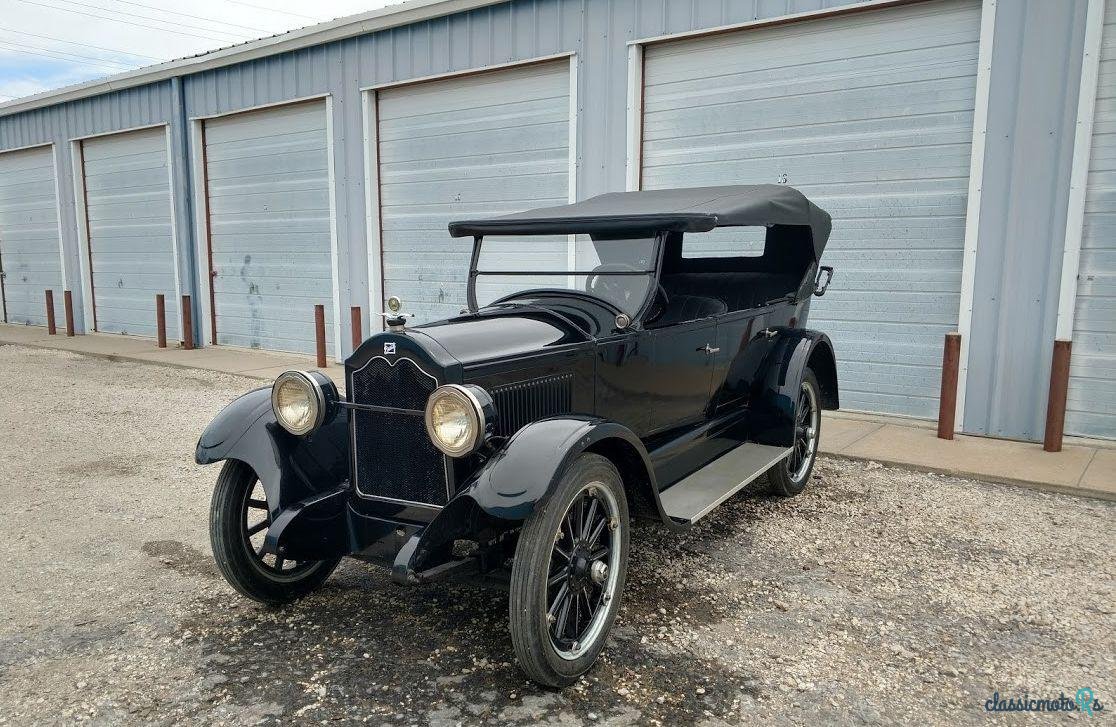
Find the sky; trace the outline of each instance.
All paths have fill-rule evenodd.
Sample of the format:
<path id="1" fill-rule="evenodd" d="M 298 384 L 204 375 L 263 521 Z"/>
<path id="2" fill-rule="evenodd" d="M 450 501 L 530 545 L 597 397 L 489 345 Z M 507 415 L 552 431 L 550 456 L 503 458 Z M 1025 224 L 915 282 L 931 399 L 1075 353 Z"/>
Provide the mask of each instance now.
<path id="1" fill-rule="evenodd" d="M 189 3 L 170 0 L 0 0 L 0 102 L 246 41 L 397 3 L 401 0 L 194 0 Z"/>

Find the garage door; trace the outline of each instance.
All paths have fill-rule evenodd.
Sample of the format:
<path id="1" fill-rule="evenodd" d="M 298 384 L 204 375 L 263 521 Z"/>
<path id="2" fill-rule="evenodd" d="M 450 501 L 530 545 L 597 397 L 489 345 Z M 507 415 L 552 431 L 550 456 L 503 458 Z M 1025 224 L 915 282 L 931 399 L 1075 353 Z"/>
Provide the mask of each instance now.
<path id="1" fill-rule="evenodd" d="M 980 14 L 977 2 L 934 2 L 650 46 L 645 50 L 642 188 L 776 182 L 794 185 L 834 216 L 833 233 L 824 261 L 836 267 L 835 282 L 825 297 L 813 301 L 809 324 L 832 335 L 838 355 L 843 408 L 927 417 L 937 414 L 943 334 L 957 326 Z"/>
<path id="2" fill-rule="evenodd" d="M 378 144 L 384 296 L 400 295 L 418 323 L 455 315 L 466 302 L 466 283 L 470 254 L 470 244 L 448 237 L 447 224 L 453 219 L 499 214 L 569 202 L 570 94 L 569 62 L 560 61 L 382 90 L 378 94 Z M 521 256 L 540 265 L 555 254 L 566 255 L 565 239 L 536 242 Z"/>
<path id="3" fill-rule="evenodd" d="M 1116 438 L 1116 2 L 1110 0 L 1107 4 L 1103 35 L 1087 190 L 1073 337 L 1069 388 L 1065 429 L 1068 434 L 1110 438 Z"/>
<path id="4" fill-rule="evenodd" d="M 62 282 L 56 185 L 52 147 L 41 147 L 34 149 L 0 154 L 0 256 L 1 284 L 5 322 L 46 326 L 45 289 L 53 289 L 57 320 L 61 320 Z"/>
<path id="5" fill-rule="evenodd" d="M 309 353 L 315 350 L 314 305 L 325 305 L 328 333 L 334 317 L 331 254 L 331 222 L 328 177 L 326 107 L 322 101 L 234 115 L 206 121 L 204 139 L 208 194 L 208 220 L 210 233 L 213 319 L 215 343 L 271 350 Z M 333 355 L 334 336 L 327 333 L 327 351 Z"/>
<path id="6" fill-rule="evenodd" d="M 172 331 L 178 330 L 178 301 L 167 147 L 165 129 L 161 127 L 86 140 L 81 143 L 82 165 L 84 180 L 95 331 L 155 337 L 156 333 L 155 295 L 165 295 L 167 319 Z"/>

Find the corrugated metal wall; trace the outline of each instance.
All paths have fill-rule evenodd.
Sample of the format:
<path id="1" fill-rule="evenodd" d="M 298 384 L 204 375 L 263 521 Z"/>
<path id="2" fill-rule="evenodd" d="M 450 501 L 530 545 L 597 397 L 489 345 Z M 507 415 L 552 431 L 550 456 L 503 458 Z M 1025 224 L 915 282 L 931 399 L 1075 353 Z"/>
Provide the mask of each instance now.
<path id="1" fill-rule="evenodd" d="M 1081 64 L 1087 3 L 1018 0 L 997 3 L 977 253 L 964 418 L 964 431 L 1027 440 L 1043 438 L 1052 346 L 1055 332 Z"/>
<path id="2" fill-rule="evenodd" d="M 833 215 L 833 233 L 824 257 L 838 275 L 827 296 L 813 302 L 809 323 L 833 338 L 842 382 L 842 405 L 847 409 L 929 417 L 937 414 L 943 335 L 957 327 L 981 6 L 974 0 L 963 0 L 902 7 L 656 45 L 645 51 L 642 185 L 646 189 L 754 182 L 789 183 Z"/>
<path id="3" fill-rule="evenodd" d="M 1116 438 L 1116 0 L 1109 0 L 1106 6 L 1087 187 L 1073 336 L 1069 390 L 1065 430 L 1069 434 Z"/>
<path id="4" fill-rule="evenodd" d="M 365 178 L 361 89 L 373 85 L 569 52 L 578 55 L 577 198 L 625 188 L 628 41 L 850 4 L 837 0 L 515 0 L 476 10 L 146 86 L 0 118 L 0 149 L 53 141 L 58 145 L 57 164 L 69 287 L 77 290 L 77 230 L 74 215 L 70 138 L 169 120 L 175 149 L 186 147 L 187 119 L 324 94 L 332 95 L 336 210 L 341 308 L 359 304 L 372 314 L 380 307 L 369 299 Z M 1064 225 L 1068 164 L 1060 146 L 1072 133 L 1086 0 L 1052 3 L 1034 0 L 997 4 L 981 220 L 978 282 L 969 360 L 970 384 L 965 413 L 966 429 L 1033 438 L 1036 412 L 1043 411 L 1056 295 L 1046 295 L 1047 280 L 1058 281 L 1058 232 Z M 173 159 L 177 193 L 186 192 L 185 158 Z M 179 232 L 193 233 L 189 199 L 179 212 Z M 188 257 L 183 256 L 184 281 L 194 280 Z"/>

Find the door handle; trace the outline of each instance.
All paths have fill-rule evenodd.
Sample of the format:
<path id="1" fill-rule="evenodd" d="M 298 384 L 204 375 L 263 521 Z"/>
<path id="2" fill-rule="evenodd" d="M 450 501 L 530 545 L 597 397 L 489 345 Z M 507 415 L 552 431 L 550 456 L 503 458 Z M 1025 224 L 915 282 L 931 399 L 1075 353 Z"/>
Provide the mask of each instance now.
<path id="1" fill-rule="evenodd" d="M 718 347 L 713 347 L 708 343 L 701 347 L 695 349 L 700 352 L 704 352 L 708 355 L 712 355 L 718 353 L 721 349 Z"/>

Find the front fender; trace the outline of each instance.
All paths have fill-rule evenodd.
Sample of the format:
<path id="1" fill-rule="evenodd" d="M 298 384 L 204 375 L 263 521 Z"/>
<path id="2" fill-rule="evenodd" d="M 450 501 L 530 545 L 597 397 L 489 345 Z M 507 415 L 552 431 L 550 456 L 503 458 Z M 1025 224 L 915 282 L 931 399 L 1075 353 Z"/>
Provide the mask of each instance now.
<path id="1" fill-rule="evenodd" d="M 669 524 L 670 520 L 662 512 L 653 468 L 643 443 L 630 429 L 618 423 L 597 417 L 570 416 L 550 418 L 534 422 L 520 429 L 484 465 L 467 484 L 460 495 L 470 497 L 487 515 L 504 520 L 524 520 L 553 493 L 563 473 L 571 462 L 584 452 L 597 452 L 611 459 L 624 477 L 629 496 L 637 495 L 655 509 L 655 514 Z"/>
<path id="2" fill-rule="evenodd" d="M 824 409 L 836 409 L 838 404 L 835 362 L 832 343 L 824 333 L 806 329 L 781 329 L 754 383 L 750 398 L 749 417 L 750 440 L 763 444 L 777 446 L 792 446 L 794 439 L 794 418 L 800 386 L 808 366 L 813 366 L 822 390 L 820 406 Z"/>
<path id="3" fill-rule="evenodd" d="M 339 488 L 348 478 L 349 447 L 347 411 L 339 408 L 331 412 L 326 422 L 313 434 L 303 437 L 292 435 L 279 425 L 271 408 L 269 388 L 260 388 L 247 393 L 226 406 L 203 431 L 196 446 L 195 461 L 199 464 L 209 464 L 225 460 L 239 460 L 252 468 L 261 481 L 272 517 L 276 519 L 281 511 L 288 506 L 319 494 Z"/>

